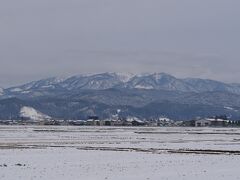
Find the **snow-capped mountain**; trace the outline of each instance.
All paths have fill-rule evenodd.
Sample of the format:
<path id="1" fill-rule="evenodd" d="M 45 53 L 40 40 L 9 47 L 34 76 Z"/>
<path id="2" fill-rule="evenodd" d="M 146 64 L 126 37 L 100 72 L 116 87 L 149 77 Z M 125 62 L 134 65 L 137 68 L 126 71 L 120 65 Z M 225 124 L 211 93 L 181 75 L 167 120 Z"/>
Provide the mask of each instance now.
<path id="1" fill-rule="evenodd" d="M 25 107 L 22 107 L 19 114 L 20 114 L 20 117 L 26 119 L 36 121 L 46 120 L 50 120 L 52 118 L 50 117 L 49 116 L 42 113 L 31 107 L 23 106 Z"/>
<path id="2" fill-rule="evenodd" d="M 86 75 L 74 76 L 67 79 L 61 83 L 60 82 L 60 86 L 69 90 L 84 89 L 95 89 L 100 90 L 112 88 L 114 87 L 122 84 L 129 80 L 129 75 L 122 74 L 116 73 L 101 73 L 103 74 Z"/>
<path id="3" fill-rule="evenodd" d="M 146 89 L 162 90 L 177 91 L 183 91 L 181 92 L 190 91 L 195 91 L 195 89 L 191 86 L 185 83 L 181 80 L 176 78 L 175 77 L 165 73 L 155 73 L 153 74 L 142 75 L 138 75 L 134 77 L 129 81 L 126 83 L 125 87 L 129 88 Z"/>
<path id="4" fill-rule="evenodd" d="M 80 75 L 62 79 L 56 78 L 45 79 L 2 90 L 3 94 L 0 98 L 0 119 L 18 118 L 35 119 L 47 119 L 51 117 L 62 119 L 84 119 L 89 116 L 96 115 L 103 118 L 108 118 L 120 108 L 122 117 L 133 116 L 146 118 L 165 115 L 174 119 L 191 119 L 198 116 L 203 117 L 225 114 L 232 118 L 239 119 L 240 115 L 240 84 L 229 84 L 211 80 L 197 79 L 190 78 L 186 79 L 181 79 L 165 73 L 154 73 L 131 75 L 133 74 L 111 73 Z M 44 112 L 46 115 L 40 112 Z"/>
<path id="5" fill-rule="evenodd" d="M 8 97 L 13 97 L 16 95 L 29 95 L 33 96 L 44 95 L 48 92 L 51 91 L 51 92 L 58 91 L 72 91 L 81 89 L 85 89 L 102 90 L 111 88 L 115 87 L 119 87 L 124 86 L 122 85 L 130 80 L 133 76 L 132 74 L 124 73 L 102 73 L 100 74 L 85 74 L 74 76 L 67 78 L 53 78 L 43 79 L 38 81 L 34 81 L 23 85 L 10 88 L 6 89 L 6 90 Z"/>
<path id="6" fill-rule="evenodd" d="M 9 88 L 4 90 L 4 97 L 29 96 L 33 97 L 44 96 L 52 94 L 69 92 L 81 90 L 102 90 L 114 88 L 117 89 L 134 89 L 157 90 L 173 91 L 186 92 L 226 92 L 236 94 L 240 94 L 240 84 L 229 84 L 217 81 L 192 78 L 182 79 L 177 78 L 171 75 L 164 73 L 157 73 L 139 74 L 135 75 L 126 73 L 102 73 L 100 74 L 96 74 L 80 75 L 74 76 L 67 78 L 50 78 L 32 82 L 20 86 Z M 3 89 L 0 93 L 3 94 Z"/>
<path id="7" fill-rule="evenodd" d="M 61 78 L 57 78 L 53 77 L 55 78 L 51 78 L 43 79 L 38 81 L 34 81 L 20 86 L 14 87 L 7 89 L 8 92 L 13 93 L 20 93 L 27 94 L 35 90 L 54 89 L 61 87 L 58 85 L 66 79 Z"/>

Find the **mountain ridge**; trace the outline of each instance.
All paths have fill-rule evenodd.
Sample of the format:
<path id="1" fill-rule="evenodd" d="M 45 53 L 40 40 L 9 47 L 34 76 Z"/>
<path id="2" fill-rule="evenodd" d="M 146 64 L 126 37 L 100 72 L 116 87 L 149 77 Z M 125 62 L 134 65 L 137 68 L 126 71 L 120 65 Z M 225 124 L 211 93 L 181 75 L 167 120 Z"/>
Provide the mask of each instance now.
<path id="1" fill-rule="evenodd" d="M 133 75 L 131 74 L 107 73 L 93 74 L 72 76 L 67 78 L 48 78 L 9 88 L 3 90 L 3 94 L 0 98 L 0 119 L 19 118 L 19 113 L 23 107 L 30 107 L 50 117 L 60 119 L 85 119 L 89 116 L 97 115 L 100 118 L 109 118 L 119 110 L 121 110 L 120 117 L 134 116 L 146 119 L 166 116 L 175 120 L 185 120 L 197 117 L 205 117 L 226 114 L 229 118 L 237 120 L 240 119 L 240 85 L 223 83 L 218 81 L 202 79 L 190 78 L 180 79 L 165 73 L 153 73 Z"/>
<path id="2" fill-rule="evenodd" d="M 166 73 L 155 73 L 135 74 L 113 73 L 105 72 L 107 73 L 93 74 L 82 74 L 65 78 L 59 78 L 55 77 L 43 79 L 35 81 L 18 86 L 8 88 L 1 90 L 0 88 L 0 95 L 8 97 L 19 95 L 25 95 L 38 92 L 40 95 L 40 92 L 53 91 L 55 90 L 60 91 L 72 91 L 82 89 L 90 89 L 101 90 L 113 88 L 140 89 L 151 89 L 172 91 L 191 92 L 216 92 L 214 91 L 227 92 L 236 94 L 240 94 L 240 84 L 234 83 L 224 83 L 224 82 L 207 79 L 193 78 L 183 78 L 185 79 L 178 78 Z"/>

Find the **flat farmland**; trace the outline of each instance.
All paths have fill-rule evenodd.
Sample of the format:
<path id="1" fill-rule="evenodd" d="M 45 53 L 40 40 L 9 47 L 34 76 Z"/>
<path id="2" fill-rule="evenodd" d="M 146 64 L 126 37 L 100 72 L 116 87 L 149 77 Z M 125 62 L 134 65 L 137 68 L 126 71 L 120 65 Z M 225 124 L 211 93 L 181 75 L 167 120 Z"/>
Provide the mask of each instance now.
<path id="1" fill-rule="evenodd" d="M 26 180 L 30 179 L 77 180 L 81 179 L 88 180 L 103 180 L 107 179 L 120 180 L 153 180 L 166 179 L 170 180 L 181 179 L 185 179 L 189 180 L 196 179 L 203 180 L 240 179 L 239 167 L 240 165 L 240 129 L 234 128 L 210 128 L 158 127 L 154 128 L 148 127 L 88 127 L 66 126 L 0 126 L 0 180 L 14 180 L 18 179 Z"/>

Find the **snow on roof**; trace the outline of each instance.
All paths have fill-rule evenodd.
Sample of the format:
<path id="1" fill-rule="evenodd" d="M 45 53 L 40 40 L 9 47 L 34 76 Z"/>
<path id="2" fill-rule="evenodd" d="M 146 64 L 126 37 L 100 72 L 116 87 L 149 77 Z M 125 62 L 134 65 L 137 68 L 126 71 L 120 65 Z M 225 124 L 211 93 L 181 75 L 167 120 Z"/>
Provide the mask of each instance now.
<path id="1" fill-rule="evenodd" d="M 214 121 L 223 122 L 227 122 L 230 120 L 219 119 L 211 118 L 207 118 L 205 119 L 195 120 L 199 122 L 202 121 L 212 121 L 210 122 Z"/>

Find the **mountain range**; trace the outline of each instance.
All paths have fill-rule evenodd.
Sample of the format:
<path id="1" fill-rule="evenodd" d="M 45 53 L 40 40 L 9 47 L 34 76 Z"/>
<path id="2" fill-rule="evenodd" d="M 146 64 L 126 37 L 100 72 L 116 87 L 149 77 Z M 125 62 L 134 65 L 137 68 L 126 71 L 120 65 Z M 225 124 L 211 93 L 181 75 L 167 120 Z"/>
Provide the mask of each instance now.
<path id="1" fill-rule="evenodd" d="M 95 74 L 79 75 L 66 78 L 50 78 L 32 82 L 18 86 L 4 89 L 0 88 L 0 119 L 18 118 L 22 107 L 31 107 L 53 118 L 64 119 L 85 119 L 89 116 L 96 115 L 102 118 L 107 118 L 119 111 L 119 116 L 135 116 L 141 118 L 155 118 L 165 116 L 177 120 L 186 120 L 194 118 L 198 116 L 203 117 L 226 114 L 232 119 L 240 119 L 240 84 L 228 83 L 205 79 L 189 78 L 181 79 L 165 73 L 138 74 L 136 75 L 125 73 L 103 73 L 99 74 Z"/>

